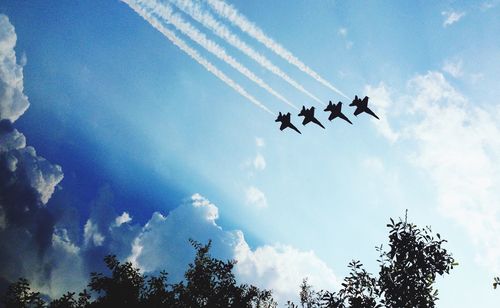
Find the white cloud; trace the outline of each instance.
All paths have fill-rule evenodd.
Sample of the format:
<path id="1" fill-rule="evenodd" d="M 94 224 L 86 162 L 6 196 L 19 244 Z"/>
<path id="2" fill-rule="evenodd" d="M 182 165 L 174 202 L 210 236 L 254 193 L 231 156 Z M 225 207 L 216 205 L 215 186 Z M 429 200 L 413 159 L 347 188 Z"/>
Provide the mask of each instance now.
<path id="1" fill-rule="evenodd" d="M 337 278 L 331 269 L 321 260 L 316 255 L 313 251 L 300 251 L 288 245 L 267 245 L 259 247 L 253 251 L 249 247 L 243 238 L 243 236 L 240 232 L 241 239 L 235 249 L 235 258 L 238 262 L 235 268 L 237 276 L 241 281 L 259 286 L 262 288 L 273 290 L 273 296 L 282 306 L 288 299 L 298 303 L 299 287 L 303 279 L 307 277 L 315 289 L 334 290 L 338 288 L 338 282 Z"/>
<path id="2" fill-rule="evenodd" d="M 348 32 L 346 28 L 342 27 L 340 29 L 339 27 L 338 34 L 339 35 L 343 37 L 346 37 Z"/>
<path id="3" fill-rule="evenodd" d="M 353 41 L 347 40 L 348 32 L 347 28 L 343 27 L 342 27 L 338 29 L 337 34 L 343 38 L 344 38 L 345 44 L 345 48 L 349 50 L 350 49 L 353 47 L 354 43 Z"/>
<path id="4" fill-rule="evenodd" d="M 372 119 L 372 122 L 376 127 L 379 133 L 385 137 L 392 143 L 396 142 L 399 137 L 399 133 L 394 130 L 389 123 L 388 120 L 390 114 L 396 114 L 397 112 L 396 107 L 391 98 L 390 92 L 387 88 L 384 83 L 381 83 L 377 86 L 366 85 L 364 91 L 370 99 L 371 106 L 373 106 L 374 112 L 379 115 L 380 120 Z"/>
<path id="5" fill-rule="evenodd" d="M 424 75 L 419 75 L 408 82 L 409 93 L 402 96 L 400 104 L 405 104 L 409 110 L 405 115 L 406 127 L 404 138 L 415 143 L 416 149 L 410 159 L 417 166 L 423 169 L 429 176 L 437 191 L 436 199 L 439 211 L 443 215 L 452 219 L 462 227 L 476 245 L 478 260 L 494 271 L 500 270 L 500 242 L 498 241 L 500 232 L 500 137 L 500 108 L 496 107 L 488 110 L 471 102 L 450 85 L 444 76 L 438 72 L 430 72 Z"/>
<path id="6" fill-rule="evenodd" d="M 165 269 L 169 274 L 169 279 L 176 281 L 181 280 L 189 262 L 194 259 L 194 248 L 187 242 L 191 238 L 205 244 L 210 238 L 213 242 L 212 251 L 213 255 L 224 260 L 232 257 L 236 238 L 233 232 L 223 231 L 215 222 L 218 217 L 218 208 L 199 194 L 194 194 L 191 198 L 165 216 L 157 212 L 153 214 L 151 219 L 146 223 L 139 234 L 132 242 L 132 252 L 128 259 L 144 271 L 149 272 Z"/>
<path id="7" fill-rule="evenodd" d="M 445 20 L 443 22 L 443 26 L 446 27 L 451 25 L 457 22 L 463 17 L 464 17 L 466 13 L 464 12 L 448 11 L 444 11 L 440 13 L 445 17 Z"/>
<path id="8" fill-rule="evenodd" d="M 267 207 L 267 200 L 265 195 L 262 191 L 257 188 L 253 186 L 251 186 L 246 189 L 245 193 L 246 199 L 246 203 L 252 205 L 256 207 L 261 208 Z"/>
<path id="9" fill-rule="evenodd" d="M 70 240 L 67 230 L 63 228 L 61 229 L 56 228 L 52 236 L 52 244 L 51 248 L 44 257 L 43 263 L 44 269 L 50 268 L 50 275 L 42 280 L 38 279 L 34 280 L 32 285 L 38 290 L 52 297 L 59 297 L 64 293 L 68 291 L 78 292 L 83 289 L 88 278 L 88 274 L 85 269 L 81 255 L 81 249 L 74 243 Z"/>
<path id="10" fill-rule="evenodd" d="M 15 129 L 9 129 L 0 127 L 0 153 L 23 148 L 26 146 L 26 139 L 24 135 Z M 8 125 L 7 123 L 3 125 Z"/>
<path id="11" fill-rule="evenodd" d="M 463 72 L 462 68 L 463 62 L 461 59 L 455 59 L 453 60 L 446 60 L 443 66 L 442 71 L 446 72 L 452 76 L 452 77 L 457 78 L 463 76 Z"/>
<path id="12" fill-rule="evenodd" d="M 264 170 L 266 166 L 266 162 L 265 159 L 262 154 L 258 153 L 254 159 L 253 161 L 253 165 L 256 170 Z"/>
<path id="13" fill-rule="evenodd" d="M 128 213 L 127 212 L 123 212 L 121 215 L 115 218 L 115 221 L 113 226 L 118 227 L 119 227 L 123 224 L 132 221 L 132 219 Z"/>
<path id="14" fill-rule="evenodd" d="M 366 157 L 362 162 L 363 166 L 370 170 L 381 173 L 385 171 L 385 168 L 383 163 L 379 158 L 375 157 Z"/>
<path id="15" fill-rule="evenodd" d="M 423 119 L 413 127 L 413 138 L 418 142 L 418 150 L 414 162 L 426 170 L 436 184 L 439 192 L 439 209 L 445 215 L 452 218 L 465 228 L 471 237 L 480 247 L 481 260 L 496 270 L 500 269 L 500 244 L 498 240 L 500 232 L 500 139 L 500 114 L 497 110 L 491 113 L 469 102 L 449 84 L 440 73 L 430 73 L 424 76 L 419 76 L 409 83 L 416 89 L 416 110 Z"/>
<path id="16" fill-rule="evenodd" d="M 222 260 L 236 258 L 240 261 L 235 270 L 241 279 L 251 280 L 256 286 L 273 288 L 278 298 L 286 298 L 281 293 L 290 291 L 287 286 L 294 287 L 297 291 L 302 278 L 307 276 L 317 286 L 332 286 L 335 279 L 332 271 L 312 252 L 304 252 L 290 246 L 281 245 L 263 246 L 251 251 L 241 231 L 225 231 L 217 224 L 218 208 L 199 194 L 194 194 L 191 199 L 172 211 L 166 216 L 156 212 L 144 226 L 130 224 L 132 219 L 126 211 L 119 216 L 108 207 L 111 199 L 105 192 L 103 197 L 96 201 L 90 217 L 83 226 L 83 244 L 79 247 L 71 237 L 67 229 L 57 225 L 53 227 L 47 219 L 50 214 L 43 205 L 48 202 L 63 176 L 61 167 L 52 164 L 42 157 L 38 156 L 34 148 L 26 146 L 25 136 L 13 128 L 11 123 L 21 116 L 29 105 L 27 98 L 23 93 L 22 63 L 16 64 L 14 48 L 16 40 L 14 29 L 6 16 L 0 15 L 0 157 L 6 165 L 7 175 L 0 177 L 0 185 L 7 188 L 1 193 L 9 193 L 9 200 L 17 200 L 13 203 L 0 203 L 0 264 L 0 275 L 7 280 L 14 280 L 20 276 L 28 278 L 35 289 L 54 297 L 59 297 L 63 291 L 79 291 L 87 280 L 89 267 L 102 260 L 94 260 L 96 251 L 116 253 L 120 259 L 126 258 L 145 271 L 151 272 L 166 269 L 171 282 L 182 279 L 188 263 L 194 259 L 194 250 L 188 242 L 189 237 L 205 244 L 209 239 L 213 240 L 212 255 Z M 22 215 L 33 225 L 8 225 L 12 213 Z M 259 191 L 251 194 L 251 202 L 265 203 L 265 196 Z M 265 168 L 264 158 L 256 160 L 255 168 Z M 257 268 L 259 275 L 248 276 L 248 268 Z M 256 138 L 257 147 L 264 148 L 264 140 Z M 17 194 L 9 185 L 22 189 Z M 48 245 L 37 242 L 39 238 L 47 241 Z M 37 197 L 25 196 L 34 192 Z M 6 211 L 10 206 L 17 211 Z M 287 292 L 286 296 L 298 296 Z M 15 206 L 23 206 L 19 211 Z M 14 258 L 22 254 L 22 259 Z"/>
<path id="17" fill-rule="evenodd" d="M 62 168 L 58 165 L 52 164 L 44 158 L 37 155 L 35 149 L 29 146 L 19 150 L 19 156 L 18 158 L 21 162 L 32 188 L 38 192 L 40 199 L 43 204 L 46 204 L 54 192 L 56 186 L 63 178 Z"/>
<path id="18" fill-rule="evenodd" d="M 16 54 L 14 50 L 15 44 L 16 46 L 17 37 L 13 26 L 6 15 L 0 14 L 0 120 L 7 119 L 14 123 L 26 110 L 29 106 L 28 98 L 26 96 L 23 92 L 23 70 L 22 65 L 18 64 L 16 60 Z"/>
<path id="19" fill-rule="evenodd" d="M 266 167 L 266 161 L 264 157 L 259 151 L 260 148 L 261 150 L 264 146 L 265 148 L 265 143 L 263 139 L 261 138 L 256 137 L 255 140 L 255 144 L 257 148 L 257 152 L 254 158 L 246 160 L 243 164 L 245 168 L 251 168 L 247 171 L 249 171 L 248 175 L 251 176 L 255 175 L 253 171 L 255 170 L 260 171 L 264 170 Z"/>
<path id="20" fill-rule="evenodd" d="M 14 128 L 12 123 L 22 115 L 29 106 L 28 98 L 23 93 L 23 66 L 26 62 L 26 56 L 21 56 L 20 63 L 16 62 L 15 44 L 17 39 L 14 28 L 5 15 L 0 14 L 0 167 L 3 171 L 0 177 L 0 244 L 0 275 L 4 280 L 12 281 L 22 277 L 28 278 L 34 287 L 50 295 L 61 295 L 58 291 L 73 287 L 84 281 L 85 277 L 79 276 L 79 248 L 71 242 L 65 229 L 53 229 L 55 218 L 44 206 L 50 199 L 63 175 L 61 167 L 50 163 L 45 158 L 38 156 L 34 148 L 26 145 L 26 137 Z M 71 278 L 64 278 L 71 271 Z"/>
<path id="21" fill-rule="evenodd" d="M 257 148 L 258 147 L 263 147 L 265 146 L 265 142 L 263 138 L 256 137 L 255 140 Z"/>
<path id="22" fill-rule="evenodd" d="M 97 224 L 96 224 L 90 219 L 89 218 L 84 226 L 84 241 L 85 245 L 89 245 L 90 243 L 94 246 L 102 246 L 105 239 L 105 237 L 99 232 Z"/>
<path id="23" fill-rule="evenodd" d="M 496 0 L 491 0 L 493 1 L 486 1 L 481 4 L 480 8 L 484 11 L 491 9 L 498 5 L 500 2 L 500 1 Z"/>
<path id="24" fill-rule="evenodd" d="M 68 253 L 71 254 L 78 254 L 80 250 L 80 248 L 73 243 L 71 241 L 69 238 L 68 233 L 66 229 L 55 229 L 53 234 L 52 235 L 52 246 L 57 249 L 62 249 Z"/>
<path id="25" fill-rule="evenodd" d="M 132 241 L 133 245 L 128 260 L 146 272 L 153 272 L 165 269 L 169 274 L 170 282 L 181 280 L 188 263 L 194 259 L 194 250 L 187 240 L 191 238 L 206 244 L 209 239 L 213 240 L 211 252 L 213 256 L 223 260 L 236 259 L 235 273 L 240 283 L 251 283 L 261 288 L 271 288 L 275 297 L 282 303 L 289 299 L 297 299 L 300 284 L 303 278 L 309 277 L 309 281 L 319 288 L 327 288 L 331 290 L 337 286 L 337 280 L 332 270 L 311 251 L 301 251 L 288 245 L 268 245 L 252 250 L 245 240 L 242 232 L 238 230 L 232 231 L 223 230 L 216 222 L 218 215 L 218 208 L 199 194 L 194 194 L 189 200 L 170 212 L 167 217 L 159 213 L 154 213 L 151 219 L 147 222 L 138 236 Z"/>

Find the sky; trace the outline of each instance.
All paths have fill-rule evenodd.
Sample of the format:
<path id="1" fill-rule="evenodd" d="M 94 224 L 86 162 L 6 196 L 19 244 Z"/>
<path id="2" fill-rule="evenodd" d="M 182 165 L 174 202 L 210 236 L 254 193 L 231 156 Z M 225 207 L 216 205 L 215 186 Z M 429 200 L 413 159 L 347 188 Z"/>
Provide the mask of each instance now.
<path id="1" fill-rule="evenodd" d="M 238 280 L 273 290 L 279 302 L 297 298 L 300 283 L 305 276 L 317 288 L 335 290 L 347 272 L 347 263 L 356 258 L 372 273 L 377 273 L 375 246 L 387 243 L 387 221 L 404 216 L 421 227 L 429 225 L 449 241 L 446 245 L 460 265 L 438 280 L 439 307 L 472 307 L 480 297 L 481 307 L 493 307 L 500 299 L 500 293 L 492 288 L 493 277 L 500 274 L 500 92 L 497 79 L 500 74 L 500 1 L 375 1 L 365 2 L 321 1 L 151 0 L 54 2 L 5 0 L 0 3 L 0 145 L 2 181 L 0 210 L 1 285 L 24 276 L 49 297 L 83 288 L 91 270 L 103 270 L 102 257 L 110 252 L 150 273 L 166 269 L 177 280 L 195 254 L 187 239 L 213 240 L 214 256 L 238 260 L 235 270 Z M 369 105 L 381 120 L 365 114 L 353 116 L 353 108 L 348 106 L 355 95 L 370 97 Z M 343 102 L 343 111 L 354 125 L 335 118 L 331 123 L 323 110 L 328 101 Z M 316 116 L 327 129 L 312 124 L 303 126 L 295 108 L 316 106 Z M 281 131 L 275 120 L 277 112 L 289 113 L 302 135 L 288 129 Z"/>

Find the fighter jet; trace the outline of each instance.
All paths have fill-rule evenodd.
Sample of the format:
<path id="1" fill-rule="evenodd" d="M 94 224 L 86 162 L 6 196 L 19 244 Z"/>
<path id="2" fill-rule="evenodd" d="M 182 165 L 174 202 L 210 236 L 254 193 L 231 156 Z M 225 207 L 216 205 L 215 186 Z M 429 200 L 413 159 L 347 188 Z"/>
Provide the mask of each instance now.
<path id="1" fill-rule="evenodd" d="M 299 116 L 304 116 L 304 119 L 302 123 L 304 125 L 309 124 L 307 123 L 312 122 L 322 127 L 322 128 L 326 128 L 314 117 L 315 107 L 311 107 L 310 109 L 306 109 L 304 105 L 302 108 L 302 109 L 298 115 Z"/>
<path id="2" fill-rule="evenodd" d="M 294 130 L 300 134 L 302 133 L 292 124 L 290 119 L 291 115 L 292 114 L 288 113 L 284 115 L 280 112 L 275 122 L 281 122 L 280 130 L 282 131 L 286 128 L 288 127 Z"/>
<path id="3" fill-rule="evenodd" d="M 365 112 L 369 114 L 378 119 L 379 119 L 377 115 L 370 109 L 367 107 L 369 98 L 368 96 L 365 96 L 363 100 L 359 99 L 356 94 L 355 98 L 349 106 L 356 106 L 356 109 L 354 113 L 355 116 L 363 112 Z"/>
<path id="4" fill-rule="evenodd" d="M 328 119 L 328 120 L 332 121 L 334 119 L 338 117 L 346 121 L 351 124 L 353 124 L 341 111 L 342 106 L 342 102 L 339 101 L 337 104 L 333 104 L 330 100 L 328 106 L 323 110 L 326 111 L 330 111 L 331 113 Z"/>

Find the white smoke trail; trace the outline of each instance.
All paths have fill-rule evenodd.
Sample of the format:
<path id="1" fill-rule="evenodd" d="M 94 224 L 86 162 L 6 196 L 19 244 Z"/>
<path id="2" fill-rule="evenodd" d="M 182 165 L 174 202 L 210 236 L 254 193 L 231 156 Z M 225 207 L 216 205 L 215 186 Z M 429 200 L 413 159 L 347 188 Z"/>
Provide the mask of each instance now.
<path id="1" fill-rule="evenodd" d="M 299 109 L 287 99 L 273 89 L 246 67 L 235 59 L 226 53 L 225 49 L 213 41 L 209 39 L 201 32 L 189 23 L 184 20 L 179 14 L 174 13 L 171 7 L 167 5 L 166 6 L 160 5 L 154 0 L 137 0 L 136 2 L 151 10 L 166 22 L 171 24 L 184 34 L 204 48 L 231 66 L 242 74 L 280 100 L 297 110 Z"/>
<path id="2" fill-rule="evenodd" d="M 174 44 L 204 67 L 206 69 L 232 88 L 241 95 L 249 100 L 254 104 L 272 115 L 276 115 L 259 101 L 252 96 L 242 87 L 227 76 L 206 59 L 201 56 L 198 52 L 187 45 L 184 41 L 179 38 L 171 31 L 167 29 L 154 17 L 149 13 L 133 2 L 133 0 L 121 0 L 124 2 L 167 38 Z"/>
<path id="3" fill-rule="evenodd" d="M 170 0 L 175 6 L 210 30 L 215 34 L 230 44 L 238 49 L 246 55 L 274 74 L 280 77 L 294 87 L 314 100 L 324 105 L 326 104 L 308 91 L 300 84 L 293 79 L 275 65 L 263 55 L 259 53 L 243 41 L 223 24 L 218 21 L 211 13 L 203 10 L 199 4 L 195 3 L 191 0 Z"/>
<path id="4" fill-rule="evenodd" d="M 329 88 L 345 98 L 349 99 L 349 97 L 332 85 L 318 74 L 298 59 L 293 54 L 271 38 L 266 35 L 262 30 L 240 13 L 233 6 L 228 4 L 221 0 L 206 0 L 208 4 L 212 7 L 217 14 L 226 19 L 246 33 L 261 43 L 291 64 L 310 76 L 325 86 Z"/>

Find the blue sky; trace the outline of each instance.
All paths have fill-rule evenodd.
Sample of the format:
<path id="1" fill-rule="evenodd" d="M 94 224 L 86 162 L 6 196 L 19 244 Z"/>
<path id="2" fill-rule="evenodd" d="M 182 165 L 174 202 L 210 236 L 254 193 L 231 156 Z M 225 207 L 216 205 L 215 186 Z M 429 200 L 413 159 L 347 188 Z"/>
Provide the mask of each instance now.
<path id="1" fill-rule="evenodd" d="M 164 215 L 183 207 L 178 205 L 197 192 L 219 208 L 216 224 L 224 230 L 241 230 L 253 252 L 251 260 L 259 266 L 259 254 L 276 253 L 285 260 L 321 260 L 316 269 L 326 265 L 335 277 L 341 280 L 351 259 L 360 259 L 372 272 L 376 271 L 374 246 L 385 242 L 388 217 L 402 217 L 408 208 L 410 219 L 419 225 L 430 225 L 446 239 L 460 266 L 439 282 L 441 307 L 468 307 L 476 302 L 470 294 L 481 297 L 485 307 L 492 307 L 500 295 L 491 290 L 492 277 L 500 271 L 500 196 L 497 191 L 500 185 L 500 149 L 496 133 L 500 131 L 498 99 L 500 7 L 498 1 L 388 2 L 294 1 L 234 1 L 228 2 L 282 46 L 350 97 L 369 95 L 371 105 L 382 120 L 377 121 L 364 114 L 354 118 L 346 100 L 288 63 L 224 19 L 217 17 L 242 39 L 324 102 L 343 100 L 345 112 L 355 125 L 328 120 L 323 107 L 275 76 L 174 7 L 174 11 L 193 24 L 274 89 L 298 106 L 314 104 L 326 130 L 310 125 L 303 127 L 293 110 L 176 30 L 176 34 L 271 110 L 289 112 L 302 134 L 279 130 L 274 118 L 247 100 L 196 63 L 124 3 L 118 1 L 47 4 L 43 1 L 22 2 L 7 0 L 0 3 L 0 13 L 7 15 L 17 34 L 16 54 L 19 64 L 24 59 L 24 93 L 29 97 L 30 107 L 14 124 L 41 156 L 62 167 L 64 177 L 46 207 L 66 212 L 65 207 L 74 209 L 57 230 L 72 229 L 70 240 L 84 251 L 84 245 L 102 246 L 95 233 L 111 239 L 96 222 L 102 194 L 113 196 L 102 201 L 118 215 L 125 211 L 132 217 L 130 241 L 112 239 L 130 248 L 132 239 L 138 245 L 147 237 L 142 229 L 156 211 Z M 154 247 L 148 256 L 136 257 L 141 267 L 155 270 Z M 275 283 L 264 277 L 245 277 L 243 268 L 240 275 L 268 287 Z M 173 229 L 177 235 L 193 227 L 187 218 Z M 216 15 L 205 1 L 200 2 L 204 10 Z M 301 274 L 308 269 L 298 261 L 296 267 Z M 123 251 L 123 258 L 131 258 L 132 252 Z M 92 222 L 98 227 L 91 237 Z M 287 283 L 298 286 L 300 281 Z"/>

